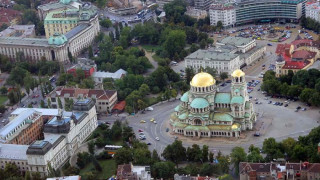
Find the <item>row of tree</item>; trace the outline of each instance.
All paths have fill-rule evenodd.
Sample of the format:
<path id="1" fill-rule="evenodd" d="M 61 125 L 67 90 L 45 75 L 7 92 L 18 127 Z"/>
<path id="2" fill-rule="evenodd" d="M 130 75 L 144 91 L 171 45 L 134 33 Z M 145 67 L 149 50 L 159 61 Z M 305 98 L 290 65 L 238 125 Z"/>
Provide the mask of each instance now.
<path id="1" fill-rule="evenodd" d="M 287 75 L 283 75 L 278 78 L 275 77 L 275 71 L 267 71 L 264 76 L 263 81 L 263 85 L 262 83 L 261 89 L 272 95 L 281 95 L 285 97 L 294 98 L 298 98 L 302 101 L 316 106 L 320 106 L 320 71 L 316 69 L 311 69 L 307 70 L 301 70 L 294 74 L 290 69 Z"/>

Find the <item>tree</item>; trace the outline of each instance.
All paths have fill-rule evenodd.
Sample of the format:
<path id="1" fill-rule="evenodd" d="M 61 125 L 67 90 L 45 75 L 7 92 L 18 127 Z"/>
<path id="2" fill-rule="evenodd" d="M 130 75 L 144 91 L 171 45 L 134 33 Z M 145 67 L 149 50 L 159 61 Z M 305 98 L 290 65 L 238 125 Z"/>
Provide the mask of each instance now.
<path id="1" fill-rule="evenodd" d="M 288 138 L 283 140 L 280 144 L 280 145 L 285 153 L 286 153 L 288 157 L 292 157 L 293 151 L 294 148 L 297 143 L 298 142 L 294 139 L 290 137 Z"/>
<path id="2" fill-rule="evenodd" d="M 176 99 L 177 95 L 177 93 L 176 89 L 171 89 L 171 90 L 170 94 L 172 98 Z"/>
<path id="3" fill-rule="evenodd" d="M 77 166 L 81 169 L 85 167 L 90 161 L 91 163 L 91 158 L 89 153 L 85 152 L 81 153 L 78 153 L 77 156 L 77 163 L 76 161 Z"/>
<path id="4" fill-rule="evenodd" d="M 211 176 L 213 173 L 214 169 L 212 168 L 214 168 L 211 164 L 207 163 L 203 164 L 200 170 L 200 174 L 203 176 Z"/>
<path id="5" fill-rule="evenodd" d="M 125 164 L 131 162 L 133 158 L 133 156 L 131 150 L 132 149 L 126 148 L 120 148 L 119 150 L 118 148 L 116 155 L 115 153 L 114 158 L 115 160 L 117 165 L 121 164 Z"/>
<path id="6" fill-rule="evenodd" d="M 69 50 L 68 52 L 68 56 L 69 60 L 71 63 L 74 62 L 74 59 L 71 52 Z"/>
<path id="7" fill-rule="evenodd" d="M 224 83 L 224 80 L 228 78 L 228 74 L 226 72 L 222 72 L 221 74 L 220 72 L 220 78 Z"/>
<path id="8" fill-rule="evenodd" d="M 267 160 L 265 161 L 270 161 L 279 157 L 279 148 L 278 150 L 279 145 L 274 138 L 267 138 L 269 139 L 265 139 L 263 143 L 263 147 L 262 148 L 263 150 L 267 155 L 265 159 Z"/>
<path id="9" fill-rule="evenodd" d="M 202 162 L 207 162 L 208 160 L 208 155 L 209 147 L 207 145 L 203 145 L 202 150 Z"/>
<path id="10" fill-rule="evenodd" d="M 3 85 L 0 89 L 0 94 L 3 95 L 7 95 L 8 91 L 6 87 L 4 86 Z"/>
<path id="11" fill-rule="evenodd" d="M 200 41 L 200 47 L 201 49 L 205 49 L 207 45 L 206 39 L 205 41 L 204 39 Z"/>
<path id="12" fill-rule="evenodd" d="M 245 151 L 242 147 L 235 147 L 234 149 L 233 147 L 231 154 L 230 153 L 231 159 L 231 161 L 233 164 L 234 165 L 236 174 L 240 173 L 239 172 L 239 163 L 241 162 L 245 162 L 247 159 L 247 155 Z"/>
<path id="13" fill-rule="evenodd" d="M 298 85 L 302 87 L 306 87 L 308 85 L 309 79 L 309 74 L 307 70 L 301 70 L 297 72 L 293 77 L 292 81 L 293 85 Z"/>
<path id="14" fill-rule="evenodd" d="M 299 97 L 300 100 L 304 102 L 308 102 L 307 103 L 311 102 L 312 95 L 318 92 L 314 89 L 306 88 L 304 89 L 303 89 Z"/>
<path id="15" fill-rule="evenodd" d="M 93 56 L 93 50 L 92 46 L 89 46 L 88 50 L 89 48 L 89 53 L 88 51 L 89 58 L 92 58 Z"/>
<path id="16" fill-rule="evenodd" d="M 59 109 L 63 109 L 62 103 L 60 97 L 58 97 L 58 107 Z"/>
<path id="17" fill-rule="evenodd" d="M 154 149 L 152 153 L 152 157 L 153 163 L 160 162 L 161 161 L 158 154 L 156 150 Z"/>
<path id="18" fill-rule="evenodd" d="M 150 91 L 150 89 L 148 85 L 146 84 L 142 84 L 139 89 L 139 91 L 143 97 L 144 96 L 147 95 Z"/>
<path id="19" fill-rule="evenodd" d="M 18 177 L 20 176 L 20 172 L 19 169 L 15 164 L 11 163 L 7 163 L 5 166 L 4 172 L 5 174 L 4 178 L 5 177 Z"/>
<path id="20" fill-rule="evenodd" d="M 169 161 L 165 161 L 167 162 L 156 162 L 152 167 L 152 176 L 158 179 L 160 178 L 167 179 L 172 179 L 175 172 L 175 164 Z"/>
<path id="21" fill-rule="evenodd" d="M 187 9 L 186 10 L 187 5 L 186 5 L 185 1 L 179 0 L 175 0 L 171 2 L 164 5 L 164 8 L 163 8 L 166 14 L 166 18 L 170 21 L 176 23 L 178 23 L 182 21 L 182 18 Z"/>
<path id="22" fill-rule="evenodd" d="M 95 147 L 95 145 L 93 141 L 90 141 L 88 144 L 88 149 L 90 154 L 94 155 Z"/>
<path id="23" fill-rule="evenodd" d="M 146 148 L 136 148 L 135 150 L 134 148 L 133 158 L 134 164 L 141 165 L 146 165 L 150 164 L 152 159 L 151 160 L 151 155 L 150 151 Z"/>
<path id="24" fill-rule="evenodd" d="M 109 19 L 102 19 L 104 20 L 100 20 L 100 25 L 103 27 L 107 28 L 112 27 L 112 21 Z"/>
<path id="25" fill-rule="evenodd" d="M 0 105 L 0 113 L 2 113 L 2 114 L 6 111 L 6 107 L 4 105 Z"/>
<path id="26" fill-rule="evenodd" d="M 163 157 L 167 160 L 173 161 L 173 162 L 177 164 L 181 161 L 185 160 L 186 158 L 186 150 L 182 145 L 182 141 L 176 140 L 172 143 L 173 144 L 167 146 L 164 150 L 162 154 Z"/>
<path id="27" fill-rule="evenodd" d="M 91 156 L 92 162 L 96 170 L 100 172 L 102 171 L 102 167 L 101 166 L 97 160 L 92 154 Z"/>
<path id="28" fill-rule="evenodd" d="M 163 45 L 164 49 L 168 52 L 170 58 L 174 57 L 175 53 L 180 53 L 183 48 L 185 47 L 186 41 L 186 35 L 184 31 L 180 30 L 171 30 L 167 36 L 166 40 Z"/>
<path id="29" fill-rule="evenodd" d="M 217 27 L 219 30 L 223 29 L 223 23 L 220 21 L 217 22 Z"/>
<path id="30" fill-rule="evenodd" d="M 195 74 L 192 68 L 191 67 L 187 67 L 185 70 L 186 74 L 186 83 L 189 84 Z"/>
<path id="31" fill-rule="evenodd" d="M 219 163 L 218 164 L 218 165 L 220 169 L 223 173 L 228 173 L 229 171 L 230 161 L 229 163 L 230 159 L 229 156 L 226 156 L 222 155 L 218 157 L 217 158 Z"/>
<path id="32" fill-rule="evenodd" d="M 210 151 L 209 154 L 209 159 L 210 163 L 213 163 L 214 155 L 215 154 Z"/>
<path id="33" fill-rule="evenodd" d="M 202 161 L 202 152 L 199 146 L 200 145 L 194 144 L 193 144 L 191 148 L 189 146 L 187 150 L 187 155 L 188 161 L 194 162 L 198 162 Z"/>
<path id="34" fill-rule="evenodd" d="M 47 104 L 48 108 L 51 108 L 51 102 L 50 98 L 47 98 Z"/>

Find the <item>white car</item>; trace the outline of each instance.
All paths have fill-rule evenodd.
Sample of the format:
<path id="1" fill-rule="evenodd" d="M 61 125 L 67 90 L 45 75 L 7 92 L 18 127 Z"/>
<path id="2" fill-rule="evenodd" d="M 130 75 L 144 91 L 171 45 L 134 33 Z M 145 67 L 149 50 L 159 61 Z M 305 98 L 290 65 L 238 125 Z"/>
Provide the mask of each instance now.
<path id="1" fill-rule="evenodd" d="M 154 124 L 157 124 L 156 120 L 155 122 L 154 120 Z"/>
<path id="2" fill-rule="evenodd" d="M 159 137 L 154 138 L 158 141 L 160 140 Z"/>

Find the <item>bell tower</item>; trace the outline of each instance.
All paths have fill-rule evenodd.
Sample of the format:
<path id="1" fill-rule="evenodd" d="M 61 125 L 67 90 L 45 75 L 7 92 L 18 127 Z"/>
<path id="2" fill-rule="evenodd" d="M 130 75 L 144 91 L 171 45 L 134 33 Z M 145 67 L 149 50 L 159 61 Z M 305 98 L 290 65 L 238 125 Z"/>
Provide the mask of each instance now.
<path id="1" fill-rule="evenodd" d="M 233 97 L 236 96 L 241 96 L 247 100 L 248 100 L 247 89 L 246 85 L 245 74 L 242 70 L 238 69 L 231 74 L 232 78 L 231 91 Z"/>

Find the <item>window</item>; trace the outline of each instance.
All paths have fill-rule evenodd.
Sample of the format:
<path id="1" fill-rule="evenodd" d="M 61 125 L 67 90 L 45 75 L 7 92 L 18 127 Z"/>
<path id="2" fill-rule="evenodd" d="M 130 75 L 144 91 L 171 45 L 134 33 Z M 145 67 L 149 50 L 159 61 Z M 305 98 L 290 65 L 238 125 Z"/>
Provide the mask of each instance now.
<path id="1" fill-rule="evenodd" d="M 56 98 L 51 98 L 51 102 L 56 102 Z"/>

